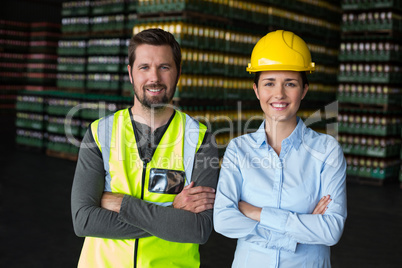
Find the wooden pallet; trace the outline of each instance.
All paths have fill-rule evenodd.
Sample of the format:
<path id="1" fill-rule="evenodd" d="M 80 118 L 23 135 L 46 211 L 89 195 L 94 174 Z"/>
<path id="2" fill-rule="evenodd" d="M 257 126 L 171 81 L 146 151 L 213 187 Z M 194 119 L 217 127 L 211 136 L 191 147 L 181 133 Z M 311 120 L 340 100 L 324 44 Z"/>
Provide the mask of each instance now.
<path id="1" fill-rule="evenodd" d="M 388 178 L 382 179 L 365 177 L 351 176 L 347 176 L 347 182 L 350 183 L 354 183 L 362 185 L 369 185 L 378 186 L 382 186 L 389 183 L 394 182 L 395 182 L 394 178 Z M 401 184 L 401 190 L 402 188 L 402 182 Z"/>
<path id="2" fill-rule="evenodd" d="M 375 112 L 399 111 L 400 111 L 400 106 L 399 106 L 396 104 L 375 104 L 355 103 L 341 103 L 340 106 L 340 108 L 347 109 L 354 109 L 367 110 Z"/>
<path id="3" fill-rule="evenodd" d="M 197 19 L 203 21 L 209 22 L 212 21 L 216 21 L 227 24 L 232 24 L 232 21 L 230 19 L 226 18 L 197 11 L 186 10 L 182 10 L 180 11 L 170 11 L 162 12 L 162 11 L 150 13 L 139 13 L 137 14 L 139 19 L 161 18 L 180 17 L 184 19 Z"/>
<path id="4" fill-rule="evenodd" d="M 22 151 L 32 152 L 39 153 L 43 153 L 43 147 L 31 146 L 23 144 L 18 144 L 17 142 L 16 147 L 16 149 Z"/>
<path id="5" fill-rule="evenodd" d="M 78 157 L 78 155 L 69 153 L 56 151 L 48 149 L 46 151 L 46 155 L 51 156 L 49 157 L 54 157 L 68 160 L 73 161 L 77 161 Z"/>
<path id="6" fill-rule="evenodd" d="M 356 183 L 362 185 L 367 185 L 382 186 L 384 183 L 384 179 L 378 179 L 365 177 L 349 176 L 347 178 L 347 182 Z"/>
<path id="7" fill-rule="evenodd" d="M 76 93 L 85 94 L 86 92 L 85 88 L 80 88 L 64 87 L 57 87 L 57 90 L 60 91 L 66 92 L 69 93 Z"/>

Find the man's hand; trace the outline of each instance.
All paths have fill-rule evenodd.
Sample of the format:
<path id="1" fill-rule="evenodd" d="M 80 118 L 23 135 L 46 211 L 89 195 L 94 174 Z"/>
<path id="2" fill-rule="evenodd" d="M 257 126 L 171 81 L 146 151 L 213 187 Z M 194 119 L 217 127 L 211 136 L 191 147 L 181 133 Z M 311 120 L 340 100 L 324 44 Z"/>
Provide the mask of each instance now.
<path id="1" fill-rule="evenodd" d="M 314 210 L 312 214 L 319 214 L 324 215 L 328 207 L 327 208 L 328 204 L 333 200 L 331 198 L 330 200 L 330 195 L 329 195 L 322 197 L 317 205 Z"/>
<path id="2" fill-rule="evenodd" d="M 260 221 L 260 217 L 262 209 L 262 208 L 254 206 L 244 201 L 240 201 L 238 204 L 238 207 L 240 211 L 241 212 L 247 217 L 256 221 Z"/>
<path id="3" fill-rule="evenodd" d="M 173 204 L 174 208 L 186 210 L 195 213 L 199 213 L 209 209 L 213 208 L 215 197 L 215 191 L 212 187 L 200 186 L 194 187 L 194 182 L 189 183 L 175 198 Z"/>
<path id="4" fill-rule="evenodd" d="M 122 194 L 108 192 L 104 192 L 101 199 L 101 207 L 108 210 L 114 211 L 118 213 L 120 212 L 121 205 L 124 195 Z"/>

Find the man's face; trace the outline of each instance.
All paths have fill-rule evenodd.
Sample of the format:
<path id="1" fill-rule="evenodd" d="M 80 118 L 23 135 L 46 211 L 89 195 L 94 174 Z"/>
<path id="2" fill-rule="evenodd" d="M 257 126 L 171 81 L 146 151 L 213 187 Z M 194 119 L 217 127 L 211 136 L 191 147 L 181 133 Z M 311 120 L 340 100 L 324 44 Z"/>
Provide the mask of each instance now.
<path id="1" fill-rule="evenodd" d="M 175 92 L 178 75 L 178 71 L 175 64 L 171 47 L 167 45 L 158 46 L 143 44 L 137 47 L 135 53 L 135 60 L 132 67 L 128 66 L 130 81 L 133 85 L 136 101 L 139 101 L 144 108 L 149 109 L 153 108 L 160 109 L 171 101 Z"/>

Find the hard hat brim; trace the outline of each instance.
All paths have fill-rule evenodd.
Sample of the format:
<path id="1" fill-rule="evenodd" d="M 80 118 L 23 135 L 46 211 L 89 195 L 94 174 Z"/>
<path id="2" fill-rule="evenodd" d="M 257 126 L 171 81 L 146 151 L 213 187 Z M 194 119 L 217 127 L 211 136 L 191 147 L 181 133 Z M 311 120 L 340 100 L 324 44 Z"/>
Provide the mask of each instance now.
<path id="1" fill-rule="evenodd" d="M 277 65 L 261 66 L 256 68 L 246 67 L 246 71 L 250 73 L 260 72 L 267 71 L 293 71 L 300 72 L 304 71 L 309 73 L 313 73 L 315 71 L 315 67 L 313 62 L 312 64 L 313 66 L 305 68 L 301 68 L 300 66 L 282 65 Z"/>

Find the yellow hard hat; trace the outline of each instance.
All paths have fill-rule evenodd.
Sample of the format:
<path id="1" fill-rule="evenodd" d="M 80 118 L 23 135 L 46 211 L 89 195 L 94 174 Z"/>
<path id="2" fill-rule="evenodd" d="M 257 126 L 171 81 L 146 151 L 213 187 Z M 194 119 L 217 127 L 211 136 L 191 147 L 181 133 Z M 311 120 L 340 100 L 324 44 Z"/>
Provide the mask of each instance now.
<path id="1" fill-rule="evenodd" d="M 276 30 L 278 31 L 270 32 L 258 41 L 253 50 L 251 56 L 251 61 L 246 69 L 250 73 L 264 71 L 304 71 L 311 73 L 315 71 L 315 63 L 311 61 L 311 54 L 305 42 L 298 36 L 291 32 L 282 30 Z"/>

